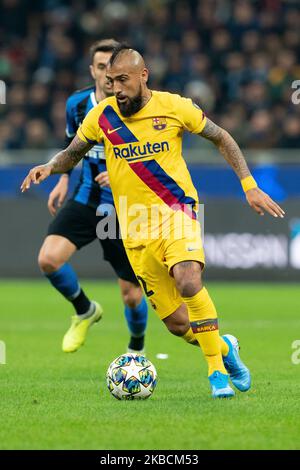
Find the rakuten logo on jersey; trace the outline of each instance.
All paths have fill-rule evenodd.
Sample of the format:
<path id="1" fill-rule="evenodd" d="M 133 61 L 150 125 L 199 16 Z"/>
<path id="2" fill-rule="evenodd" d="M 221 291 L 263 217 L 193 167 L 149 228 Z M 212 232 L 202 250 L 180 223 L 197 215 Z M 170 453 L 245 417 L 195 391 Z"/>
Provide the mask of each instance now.
<path id="1" fill-rule="evenodd" d="M 122 148 L 116 147 L 113 148 L 114 154 L 116 158 L 135 159 L 146 157 L 163 152 L 169 151 L 169 143 L 165 141 L 164 142 L 154 143 L 147 142 L 147 143 L 143 145 L 135 144 L 131 144 L 131 143 L 127 146 Z"/>

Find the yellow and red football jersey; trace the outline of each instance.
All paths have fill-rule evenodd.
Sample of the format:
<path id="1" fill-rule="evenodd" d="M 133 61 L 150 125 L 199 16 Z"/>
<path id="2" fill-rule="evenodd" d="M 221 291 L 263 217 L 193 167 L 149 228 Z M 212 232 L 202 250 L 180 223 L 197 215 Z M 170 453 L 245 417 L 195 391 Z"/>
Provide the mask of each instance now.
<path id="1" fill-rule="evenodd" d="M 120 223 L 122 235 L 125 246 L 132 247 L 148 243 L 158 227 L 153 227 L 153 208 L 163 208 L 164 215 L 172 219 L 175 212 L 182 211 L 187 218 L 195 219 L 198 202 L 197 192 L 192 182 L 191 177 L 182 154 L 182 137 L 185 130 L 196 134 L 202 131 L 207 121 L 202 110 L 193 104 L 191 100 L 166 92 L 152 91 L 152 96 L 146 105 L 135 114 L 129 117 L 123 117 L 119 110 L 117 102 L 115 97 L 110 97 L 102 101 L 88 113 L 77 133 L 78 137 L 83 141 L 97 144 L 103 141 L 105 148 L 105 153 L 111 188 Z M 139 218 L 139 230 L 136 229 L 137 217 L 140 209 L 141 214 Z M 158 217 L 157 225 L 162 224 Z"/>

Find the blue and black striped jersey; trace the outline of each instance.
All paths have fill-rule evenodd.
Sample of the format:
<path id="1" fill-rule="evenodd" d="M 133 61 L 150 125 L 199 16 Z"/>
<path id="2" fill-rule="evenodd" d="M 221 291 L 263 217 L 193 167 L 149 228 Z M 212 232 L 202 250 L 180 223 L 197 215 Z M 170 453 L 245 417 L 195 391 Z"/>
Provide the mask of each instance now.
<path id="1" fill-rule="evenodd" d="M 113 198 L 110 188 L 100 188 L 99 184 L 93 180 L 100 172 L 106 171 L 106 164 L 103 144 L 97 144 L 86 154 L 82 160 L 82 168 L 79 182 L 72 197 L 76 201 L 92 207 L 96 209 L 100 204 L 113 204 Z M 66 105 L 66 136 L 69 143 L 76 134 L 78 128 L 87 114 L 97 103 L 95 93 L 95 85 L 87 88 L 77 91 L 68 98 Z"/>

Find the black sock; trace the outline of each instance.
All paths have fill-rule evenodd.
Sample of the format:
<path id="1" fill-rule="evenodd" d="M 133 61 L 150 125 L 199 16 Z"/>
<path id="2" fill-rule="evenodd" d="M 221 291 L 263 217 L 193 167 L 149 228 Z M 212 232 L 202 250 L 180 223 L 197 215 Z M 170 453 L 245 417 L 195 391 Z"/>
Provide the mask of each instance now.
<path id="1" fill-rule="evenodd" d="M 86 296 L 82 289 L 81 289 L 79 294 L 75 299 L 71 300 L 71 302 L 73 305 L 76 311 L 77 315 L 82 315 L 86 313 L 87 313 L 91 306 L 91 302 Z"/>
<path id="2" fill-rule="evenodd" d="M 137 351 L 141 351 L 144 347 L 144 335 L 140 337 L 135 337 L 131 336 L 130 341 L 128 347 L 130 349 Z"/>

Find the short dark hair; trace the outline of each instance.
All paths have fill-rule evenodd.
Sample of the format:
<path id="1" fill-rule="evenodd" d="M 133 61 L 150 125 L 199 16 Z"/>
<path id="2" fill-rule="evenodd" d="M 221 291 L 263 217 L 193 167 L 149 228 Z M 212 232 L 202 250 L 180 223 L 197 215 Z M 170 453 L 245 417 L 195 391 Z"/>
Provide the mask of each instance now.
<path id="1" fill-rule="evenodd" d="M 123 51 L 132 49 L 128 44 L 124 43 L 120 43 L 114 48 L 111 58 L 110 56 L 109 62 L 110 66 L 112 66 L 116 59 L 119 54 Z"/>
<path id="2" fill-rule="evenodd" d="M 117 48 L 120 44 L 119 42 L 114 39 L 102 39 L 104 40 L 99 40 L 93 43 L 90 47 L 90 57 L 92 62 L 94 58 L 94 57 L 97 52 L 113 52 L 115 48 Z"/>

